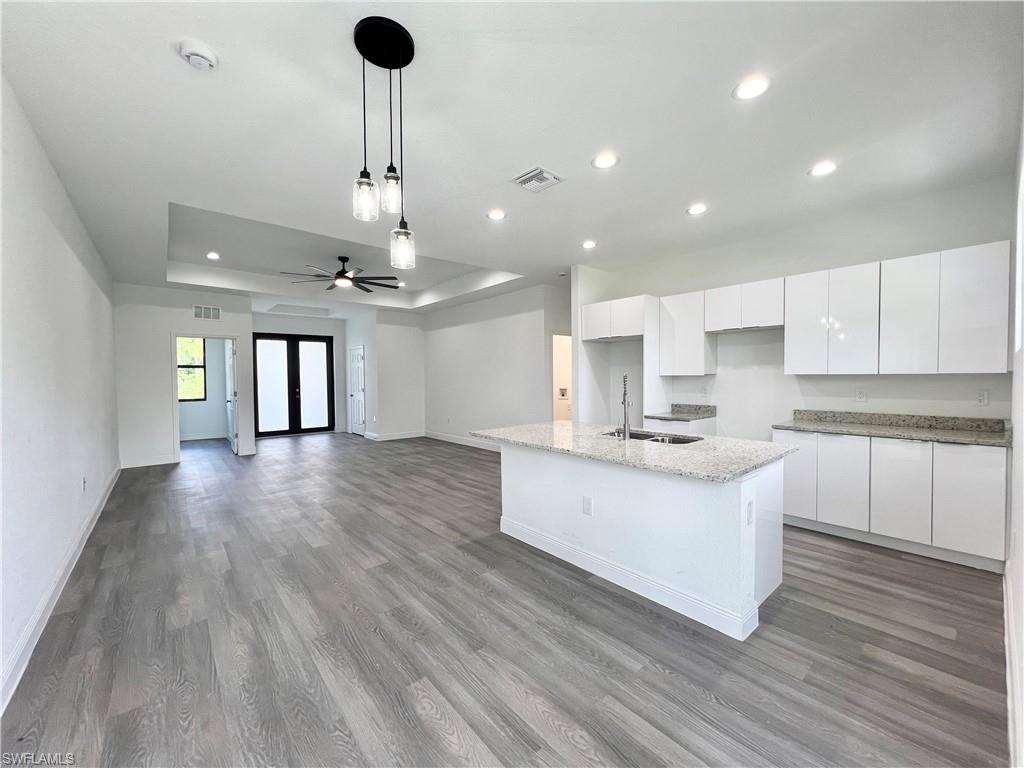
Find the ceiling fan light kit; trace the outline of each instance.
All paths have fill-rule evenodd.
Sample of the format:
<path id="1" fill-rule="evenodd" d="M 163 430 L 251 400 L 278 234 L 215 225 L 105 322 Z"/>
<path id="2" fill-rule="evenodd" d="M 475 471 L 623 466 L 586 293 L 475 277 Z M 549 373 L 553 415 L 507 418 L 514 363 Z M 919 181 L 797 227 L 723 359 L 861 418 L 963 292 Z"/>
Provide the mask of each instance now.
<path id="1" fill-rule="evenodd" d="M 400 24 L 386 17 L 370 16 L 359 21 L 354 28 L 354 43 L 362 58 L 363 142 L 364 165 L 353 185 L 353 216 L 360 221 L 377 221 L 381 207 L 387 213 L 400 215 L 399 226 L 391 231 L 390 244 L 390 265 L 397 269 L 411 269 L 415 267 L 415 238 L 404 216 L 404 151 L 402 71 L 414 58 L 414 44 L 411 34 Z M 379 187 L 373 180 L 367 163 L 366 106 L 366 61 L 388 71 L 389 93 L 389 136 L 390 158 L 382 183 Z M 398 69 L 399 94 L 399 164 L 396 169 L 394 162 L 393 141 L 394 128 L 393 111 L 392 75 Z M 367 289 L 355 281 L 356 288 Z M 398 288 L 394 284 L 380 286 Z"/>
<path id="2" fill-rule="evenodd" d="M 280 272 L 284 275 L 304 278 L 292 283 L 325 282 L 331 283 L 324 290 L 354 287 L 364 292 L 372 293 L 372 287 L 396 289 L 405 284 L 398 281 L 397 276 L 366 276 L 361 273 L 365 270 L 359 267 L 348 269 L 349 256 L 339 256 L 338 260 L 342 265 L 341 269 L 335 272 L 313 265 L 306 265 L 313 273 Z M 395 281 L 394 283 L 381 281 Z"/>

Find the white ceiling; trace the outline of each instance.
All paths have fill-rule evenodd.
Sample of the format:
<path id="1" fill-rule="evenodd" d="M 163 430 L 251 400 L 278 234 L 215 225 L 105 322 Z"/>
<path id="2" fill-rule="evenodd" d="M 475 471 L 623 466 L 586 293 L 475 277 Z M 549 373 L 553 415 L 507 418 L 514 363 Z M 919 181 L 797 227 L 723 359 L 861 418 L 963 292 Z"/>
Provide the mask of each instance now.
<path id="1" fill-rule="evenodd" d="M 406 74 L 406 213 L 424 261 L 421 289 L 435 281 L 434 270 L 498 270 L 552 283 L 570 263 L 629 264 L 672 255 L 822 210 L 872 199 L 890 199 L 1012 172 L 1020 123 L 1023 7 L 1018 3 L 617 3 L 597 4 L 11 3 L 3 3 L 3 67 L 116 280 L 161 285 L 168 279 L 210 285 L 208 266 L 176 254 L 181 241 L 204 253 L 199 227 L 176 234 L 172 212 L 199 208 L 300 231 L 367 248 L 364 259 L 386 244 L 391 221 L 363 224 L 350 215 L 350 185 L 361 166 L 359 60 L 350 38 L 356 20 L 384 13 L 406 25 L 416 39 L 416 57 Z M 368 68 L 370 168 L 378 177 L 386 164 L 386 73 Z M 178 39 L 198 36 L 220 53 L 220 67 L 209 74 L 192 69 L 173 54 Z M 536 195 L 520 190 L 507 180 L 539 163 L 564 176 L 564 184 Z M 231 271 L 274 272 L 271 252 L 218 264 L 228 287 L 269 294 L 229 279 Z M 771 75 L 773 87 L 755 102 L 736 102 L 729 93 L 742 76 L 757 69 Z M 590 157 L 607 146 L 623 159 L 609 172 L 592 169 Z M 836 160 L 840 170 L 825 179 L 808 178 L 806 170 L 822 156 Z M 711 208 L 703 218 L 688 217 L 683 209 L 700 199 Z M 496 205 L 509 215 L 497 225 L 484 217 Z M 586 237 L 599 242 L 592 252 L 579 249 Z"/>

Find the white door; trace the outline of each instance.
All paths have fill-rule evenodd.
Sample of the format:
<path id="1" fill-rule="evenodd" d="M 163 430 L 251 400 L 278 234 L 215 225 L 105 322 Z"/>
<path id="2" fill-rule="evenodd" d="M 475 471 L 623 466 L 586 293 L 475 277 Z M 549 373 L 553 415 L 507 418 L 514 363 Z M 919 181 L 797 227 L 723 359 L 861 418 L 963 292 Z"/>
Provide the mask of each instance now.
<path id="1" fill-rule="evenodd" d="M 881 263 L 880 288 L 879 374 L 924 374 L 937 372 L 939 325 L 940 258 L 938 252 L 884 261 Z"/>
<path id="2" fill-rule="evenodd" d="M 879 262 L 848 267 L 830 270 L 828 281 L 828 298 L 829 332 L 827 369 L 829 374 L 878 374 L 879 308 Z"/>
<path id="3" fill-rule="evenodd" d="M 937 443 L 933 447 L 933 514 L 932 545 L 943 548 L 998 560 L 1005 560 L 1006 494 L 1006 476 L 1007 448 L 987 446 L 943 444 Z"/>
<path id="4" fill-rule="evenodd" d="M 932 544 L 932 443 L 928 442 L 885 438 L 871 438 L 870 527 L 870 532 L 925 544 Z"/>
<path id="5" fill-rule="evenodd" d="M 826 374 L 828 370 L 828 342 L 829 274 L 828 270 L 785 277 L 784 374 Z"/>
<path id="6" fill-rule="evenodd" d="M 349 432 L 361 435 L 365 433 L 365 392 L 364 347 L 361 345 L 349 348 L 348 357 L 348 414 Z"/>
<path id="7" fill-rule="evenodd" d="M 227 421 L 227 436 L 234 454 L 238 454 L 238 438 L 236 418 L 237 408 L 237 395 L 235 363 L 236 359 L 235 343 L 233 339 L 224 339 L 225 361 L 225 390 Z"/>

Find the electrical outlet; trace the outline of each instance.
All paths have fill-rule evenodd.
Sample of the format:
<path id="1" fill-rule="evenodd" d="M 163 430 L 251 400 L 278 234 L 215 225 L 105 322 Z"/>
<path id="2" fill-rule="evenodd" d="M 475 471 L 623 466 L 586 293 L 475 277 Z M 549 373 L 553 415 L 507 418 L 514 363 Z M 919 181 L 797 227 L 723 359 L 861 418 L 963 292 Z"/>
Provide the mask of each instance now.
<path id="1" fill-rule="evenodd" d="M 976 395 L 975 405 L 981 407 L 987 407 L 989 404 L 989 390 L 979 390 Z"/>
<path id="2" fill-rule="evenodd" d="M 588 496 L 582 496 L 582 513 L 586 516 L 593 516 L 593 501 L 592 497 Z"/>
<path id="3" fill-rule="evenodd" d="M 85 476 L 83 476 L 82 479 L 82 492 L 85 493 L 86 491 L 87 485 L 87 481 Z"/>
<path id="4" fill-rule="evenodd" d="M 866 389 L 862 388 L 857 388 L 855 391 L 855 401 L 859 403 L 867 402 L 867 394 Z"/>

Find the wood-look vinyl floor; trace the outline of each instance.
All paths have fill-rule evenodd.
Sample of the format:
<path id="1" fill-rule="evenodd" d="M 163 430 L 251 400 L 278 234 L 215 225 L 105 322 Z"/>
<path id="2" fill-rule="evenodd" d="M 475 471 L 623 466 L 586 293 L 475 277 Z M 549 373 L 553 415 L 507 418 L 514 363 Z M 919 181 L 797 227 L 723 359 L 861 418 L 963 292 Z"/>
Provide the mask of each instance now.
<path id="1" fill-rule="evenodd" d="M 350 435 L 320 434 L 260 441 L 258 456 L 235 458 L 221 441 L 185 444 L 181 464 L 124 471 L 52 615 L 2 722 L 3 751 L 75 753 L 78 765 L 133 766 L 745 765 L 1006 765 L 1007 757 L 1001 584 L 995 575 L 794 529 L 785 530 L 785 583 L 761 608 L 761 627 L 745 642 L 734 641 L 499 534 L 500 458 L 493 453 L 427 439 L 377 443 Z"/>

